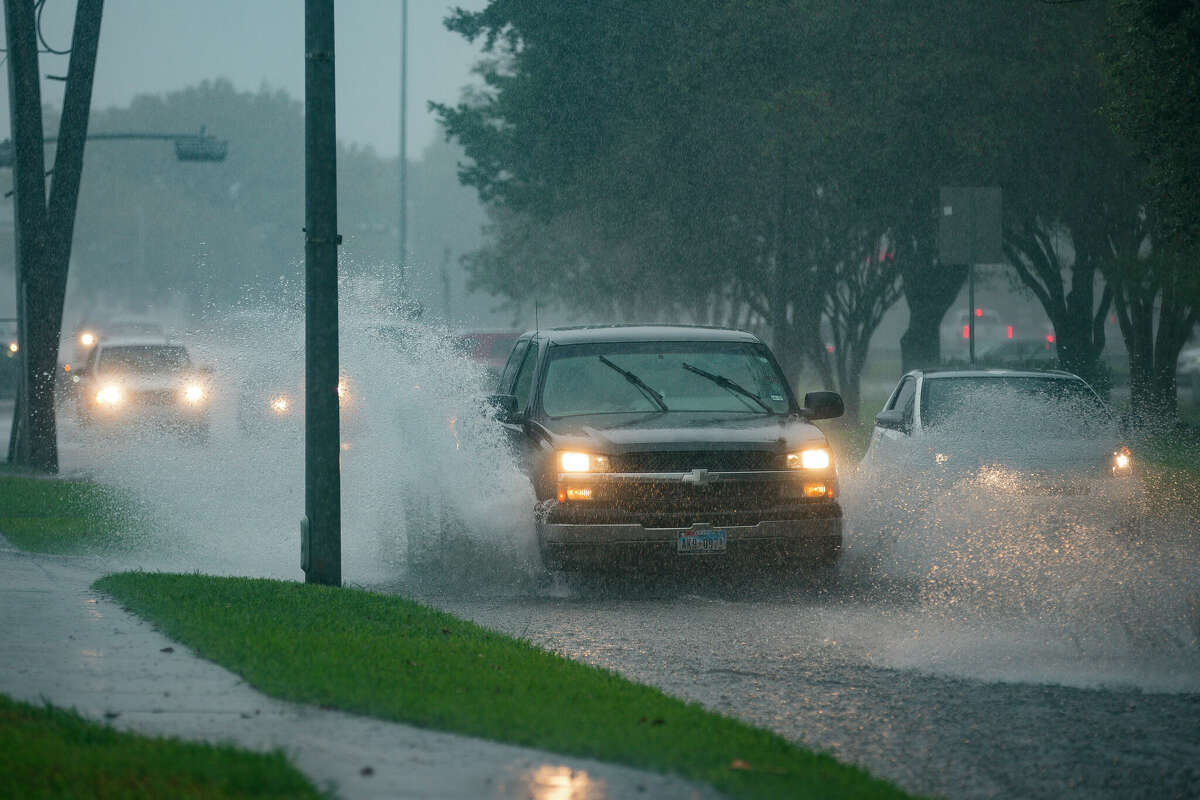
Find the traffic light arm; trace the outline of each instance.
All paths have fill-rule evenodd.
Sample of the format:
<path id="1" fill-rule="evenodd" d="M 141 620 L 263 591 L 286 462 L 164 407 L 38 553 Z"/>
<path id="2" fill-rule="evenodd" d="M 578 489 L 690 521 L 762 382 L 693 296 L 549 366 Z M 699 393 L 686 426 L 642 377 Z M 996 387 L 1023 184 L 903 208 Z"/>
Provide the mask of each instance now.
<path id="1" fill-rule="evenodd" d="M 224 160 L 228 151 L 228 140 L 220 139 L 207 134 L 202 127 L 199 133 L 112 132 L 87 134 L 86 140 L 102 140 L 117 141 L 121 140 L 148 141 L 174 141 L 177 159 L 181 161 L 206 162 L 219 162 Z M 0 168 L 11 167 L 15 159 L 15 151 L 11 140 L 0 141 Z M 51 136 L 44 139 L 45 144 L 57 142 L 59 138 Z"/>

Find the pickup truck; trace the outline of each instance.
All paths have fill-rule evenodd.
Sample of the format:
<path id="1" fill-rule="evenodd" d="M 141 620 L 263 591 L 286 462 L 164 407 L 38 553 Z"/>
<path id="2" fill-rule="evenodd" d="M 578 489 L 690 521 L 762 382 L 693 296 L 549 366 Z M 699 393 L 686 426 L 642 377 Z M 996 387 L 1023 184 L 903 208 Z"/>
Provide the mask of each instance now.
<path id="1" fill-rule="evenodd" d="M 834 455 L 826 438 L 811 421 L 841 416 L 844 404 L 835 392 L 810 392 L 799 405 L 770 349 L 751 333 L 721 328 L 649 325 L 559 328 L 527 332 L 516 341 L 499 380 L 498 393 L 489 397 L 536 492 L 535 516 L 538 545 L 546 568 L 565 571 L 651 571 L 674 565 L 716 569 L 723 565 L 787 569 L 831 567 L 841 553 L 843 524 Z"/>

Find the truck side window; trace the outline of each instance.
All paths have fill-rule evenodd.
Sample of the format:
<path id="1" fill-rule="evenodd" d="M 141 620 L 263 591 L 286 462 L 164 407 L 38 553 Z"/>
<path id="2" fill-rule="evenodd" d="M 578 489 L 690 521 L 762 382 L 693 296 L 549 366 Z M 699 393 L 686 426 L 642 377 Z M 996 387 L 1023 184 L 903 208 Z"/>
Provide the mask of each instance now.
<path id="1" fill-rule="evenodd" d="M 525 357 L 517 374 L 513 393 L 517 399 L 517 409 L 522 412 L 526 410 L 532 386 L 532 379 L 538 353 L 538 347 L 532 343 L 527 349 Z"/>
<path id="2" fill-rule="evenodd" d="M 516 342 L 507 360 L 499 381 L 498 388 L 499 393 L 511 393 L 515 374 L 522 361 L 530 340 L 524 339 Z"/>

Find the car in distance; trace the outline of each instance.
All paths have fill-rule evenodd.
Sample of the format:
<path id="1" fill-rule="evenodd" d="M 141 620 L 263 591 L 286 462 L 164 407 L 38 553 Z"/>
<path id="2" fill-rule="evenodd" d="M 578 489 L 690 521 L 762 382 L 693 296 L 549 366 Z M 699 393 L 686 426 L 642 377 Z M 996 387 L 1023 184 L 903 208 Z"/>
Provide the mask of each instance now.
<path id="1" fill-rule="evenodd" d="M 640 572 L 682 564 L 712 568 L 731 561 L 753 568 L 831 566 L 842 547 L 842 510 L 837 500 L 837 471 L 830 445 L 812 421 L 843 414 L 842 398 L 833 392 L 810 392 L 800 406 L 769 348 L 752 334 L 736 330 L 682 326 L 606 326 L 551 329 L 524 333 L 516 342 L 500 377 L 500 394 L 490 397 L 536 492 L 536 538 L 547 569 L 573 571 L 612 569 Z"/>
<path id="2" fill-rule="evenodd" d="M 100 426 L 156 425 L 203 438 L 207 435 L 211 388 L 208 371 L 193 364 L 185 346 L 157 339 L 103 339 L 92 348 L 82 369 L 75 371 L 78 413 L 83 423 Z"/>

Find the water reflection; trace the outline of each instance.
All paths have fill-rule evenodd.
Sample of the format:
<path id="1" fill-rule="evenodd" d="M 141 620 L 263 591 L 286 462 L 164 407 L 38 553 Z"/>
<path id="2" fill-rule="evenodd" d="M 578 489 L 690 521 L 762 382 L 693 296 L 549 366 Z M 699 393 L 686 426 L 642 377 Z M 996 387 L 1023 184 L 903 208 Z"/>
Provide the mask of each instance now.
<path id="1" fill-rule="evenodd" d="M 537 767 L 523 774 L 521 780 L 530 800 L 598 800 L 609 797 L 606 784 L 603 780 L 590 776 L 585 770 L 574 770 L 568 767 L 545 764 Z"/>

